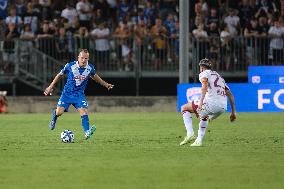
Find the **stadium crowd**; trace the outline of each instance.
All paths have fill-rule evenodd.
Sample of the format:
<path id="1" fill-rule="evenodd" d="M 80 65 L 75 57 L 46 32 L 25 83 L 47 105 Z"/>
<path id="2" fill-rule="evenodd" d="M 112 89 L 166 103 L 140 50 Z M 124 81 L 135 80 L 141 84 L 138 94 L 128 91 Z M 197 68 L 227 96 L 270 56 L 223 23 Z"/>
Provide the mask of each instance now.
<path id="1" fill-rule="evenodd" d="M 162 62 L 169 57 L 176 63 L 178 59 L 178 50 L 179 20 L 178 16 L 179 4 L 177 0 L 64 0 L 58 1 L 52 0 L 0 0 L 0 41 L 4 41 L 3 50 L 3 60 L 8 61 L 13 53 L 14 43 L 13 39 L 20 39 L 32 42 L 38 49 L 59 59 L 69 59 L 74 58 L 75 52 L 74 43 L 81 47 L 88 48 L 89 43 L 82 39 L 94 39 L 95 53 L 95 60 L 104 64 L 109 61 L 113 38 L 115 42 L 116 55 L 121 61 L 125 70 L 130 70 L 132 66 L 128 66 L 132 61 L 133 44 L 140 47 L 140 52 L 143 53 L 150 42 L 155 54 L 154 66 L 158 69 Z M 239 36 L 247 38 L 245 52 L 249 58 L 254 53 L 266 52 L 267 56 L 259 60 L 264 62 L 270 58 L 273 64 L 282 64 L 283 60 L 284 12 L 284 0 L 190 0 L 190 34 L 193 39 L 193 45 L 200 49 L 199 54 L 200 58 L 206 56 L 218 60 L 220 53 L 226 69 L 229 69 L 232 58 L 231 54 L 237 54 L 237 47 L 241 43 L 237 40 Z M 267 36 L 271 40 L 265 40 Z"/>

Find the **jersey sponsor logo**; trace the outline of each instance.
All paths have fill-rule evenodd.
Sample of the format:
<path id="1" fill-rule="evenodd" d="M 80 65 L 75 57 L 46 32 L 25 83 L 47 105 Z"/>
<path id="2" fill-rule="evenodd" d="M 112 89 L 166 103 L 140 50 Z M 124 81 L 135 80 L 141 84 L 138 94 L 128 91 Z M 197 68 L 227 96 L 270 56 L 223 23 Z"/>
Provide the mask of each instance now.
<path id="1" fill-rule="evenodd" d="M 87 77 L 84 75 L 78 75 L 74 76 L 74 79 L 77 80 L 82 81 L 86 79 Z"/>
<path id="2" fill-rule="evenodd" d="M 186 92 L 186 95 L 188 102 L 193 101 L 199 101 L 199 100 L 201 97 L 201 87 L 191 87 L 193 88 L 188 88 Z"/>

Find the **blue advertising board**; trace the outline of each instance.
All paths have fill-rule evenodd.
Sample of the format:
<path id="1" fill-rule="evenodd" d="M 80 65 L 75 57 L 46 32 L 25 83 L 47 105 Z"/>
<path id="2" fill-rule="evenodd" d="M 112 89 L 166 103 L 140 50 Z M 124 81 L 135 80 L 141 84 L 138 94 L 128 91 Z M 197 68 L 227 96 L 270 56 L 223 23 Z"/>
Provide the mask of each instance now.
<path id="1" fill-rule="evenodd" d="M 248 69 L 248 81 L 249 83 L 258 84 L 279 84 L 284 83 L 284 66 L 249 66 Z"/>
<path id="2" fill-rule="evenodd" d="M 242 84 L 229 83 L 228 85 L 235 97 L 236 108 L 238 112 L 284 112 L 284 84 L 260 84 L 240 83 Z M 177 94 L 178 92 L 177 101 L 177 110 L 180 111 L 182 105 L 192 100 L 196 100 L 200 98 L 201 92 L 200 94 L 201 84 L 178 84 L 177 89 L 178 89 Z M 230 106 L 228 101 L 228 111 L 230 111 Z"/>

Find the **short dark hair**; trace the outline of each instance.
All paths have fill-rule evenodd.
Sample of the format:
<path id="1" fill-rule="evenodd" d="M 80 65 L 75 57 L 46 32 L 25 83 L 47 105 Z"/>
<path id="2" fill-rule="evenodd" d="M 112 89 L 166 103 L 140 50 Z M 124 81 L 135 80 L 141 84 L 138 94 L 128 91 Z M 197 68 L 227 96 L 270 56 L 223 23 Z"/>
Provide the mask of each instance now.
<path id="1" fill-rule="evenodd" d="M 79 51 L 79 55 L 81 52 L 88 53 L 89 53 L 88 49 L 80 48 Z"/>
<path id="2" fill-rule="evenodd" d="M 211 69 L 212 67 L 212 63 L 209 59 L 205 58 L 201 60 L 200 59 L 199 66 L 201 66 L 207 69 Z"/>

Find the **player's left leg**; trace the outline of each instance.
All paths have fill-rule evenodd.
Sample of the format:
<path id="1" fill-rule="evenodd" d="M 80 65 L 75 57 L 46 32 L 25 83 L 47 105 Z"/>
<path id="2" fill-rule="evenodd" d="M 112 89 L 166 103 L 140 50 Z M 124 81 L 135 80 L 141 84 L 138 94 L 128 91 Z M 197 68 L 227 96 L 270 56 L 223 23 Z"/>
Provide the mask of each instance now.
<path id="1" fill-rule="evenodd" d="M 205 134 L 206 130 L 208 126 L 208 115 L 206 118 L 200 119 L 199 126 L 198 135 L 194 143 L 190 145 L 193 146 L 202 146 L 202 141 Z"/>
<path id="2" fill-rule="evenodd" d="M 85 134 L 86 139 L 88 139 L 92 136 L 96 129 L 95 125 L 91 126 L 91 127 L 90 129 L 89 123 L 88 110 L 85 108 L 78 108 L 78 111 L 80 114 L 82 122 L 82 126 Z"/>
<path id="3" fill-rule="evenodd" d="M 207 130 L 209 120 L 211 120 L 215 119 L 219 116 L 224 112 L 224 109 L 219 107 L 209 106 L 208 104 L 204 104 L 201 110 L 198 112 L 200 116 L 200 120 L 199 125 L 198 135 L 195 141 L 191 146 L 202 146 L 202 141 L 206 132 L 206 128 Z"/>

